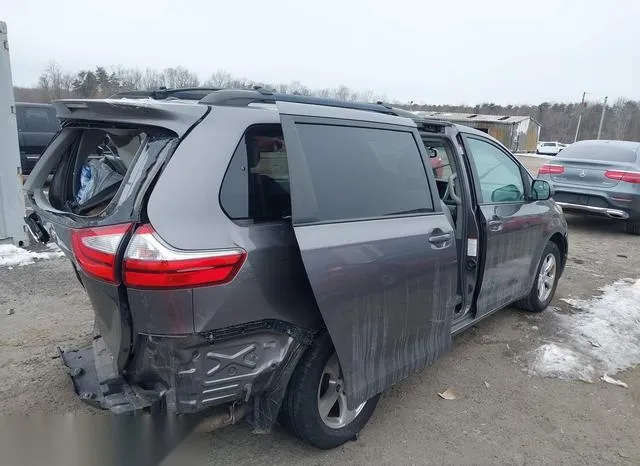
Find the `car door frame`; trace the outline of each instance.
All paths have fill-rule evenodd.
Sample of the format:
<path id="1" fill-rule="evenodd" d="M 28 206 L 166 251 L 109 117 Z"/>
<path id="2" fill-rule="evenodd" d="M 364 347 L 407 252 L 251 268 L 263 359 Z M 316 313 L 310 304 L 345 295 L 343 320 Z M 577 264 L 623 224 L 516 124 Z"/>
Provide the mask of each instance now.
<path id="1" fill-rule="evenodd" d="M 525 295 L 528 285 L 523 285 L 523 290 L 512 293 L 511 297 L 507 299 L 484 300 L 481 292 L 488 289 L 494 270 L 487 270 L 488 257 L 495 252 L 490 250 L 488 241 L 489 231 L 489 222 L 482 210 L 482 206 L 524 206 L 533 202 L 531 194 L 532 177 L 526 169 L 508 149 L 498 141 L 483 134 L 461 131 L 460 133 L 468 168 L 471 174 L 470 179 L 475 196 L 476 207 L 480 229 L 480 248 L 479 275 L 475 298 L 475 318 L 481 318 L 501 309 Z M 508 202 L 485 202 L 483 196 L 478 173 L 468 141 L 470 138 L 482 141 L 496 148 L 518 167 L 523 186 L 524 196 L 522 201 Z M 530 264 L 522 270 L 526 270 L 527 278 L 530 273 Z M 527 284 L 531 281 L 526 279 L 523 283 Z M 506 287 L 507 283 L 499 285 Z"/>
<path id="2" fill-rule="evenodd" d="M 362 403 L 418 369 L 437 360 L 450 349 L 458 270 L 454 229 L 441 207 L 433 173 L 425 166 L 426 150 L 415 124 L 400 125 L 391 123 L 398 120 L 381 118 L 372 115 L 367 119 L 326 117 L 326 109 L 319 108 L 317 116 L 308 110 L 301 114 L 291 113 L 286 106 L 279 106 L 289 166 L 292 207 L 292 222 L 307 274 L 319 309 L 340 361 L 344 379 L 348 407 L 353 410 Z M 433 212 L 373 218 L 348 219 L 322 222 L 304 215 L 314 201 L 309 189 L 310 176 L 300 136 L 296 128 L 298 123 L 346 126 L 406 132 L 412 136 L 425 174 L 427 192 L 431 197 Z M 432 296 L 432 302 L 418 305 L 414 302 L 409 316 L 409 298 L 405 304 L 409 321 L 423 323 L 423 327 L 408 325 L 405 318 L 403 331 L 398 331 L 400 319 L 395 322 L 389 317 L 397 315 L 384 310 L 384 303 L 374 295 L 380 294 L 379 288 L 368 295 L 359 292 L 371 277 L 359 270 L 350 277 L 356 279 L 352 291 L 356 305 L 352 313 L 340 314 L 339 298 L 334 301 L 318 273 L 337 268 L 340 264 L 331 264 L 326 251 L 340 251 L 345 244 L 358 243 L 351 235 L 348 243 L 338 242 L 331 246 L 331 226 L 338 223 L 353 233 L 357 231 L 357 223 L 393 220 L 403 220 L 403 228 L 415 221 L 426 223 L 427 219 L 448 225 L 452 240 L 445 252 L 435 257 L 447 264 L 434 263 L 429 266 L 435 267 L 436 283 L 418 283 L 415 290 L 406 289 L 406 294 Z M 321 242 L 328 245 L 322 260 L 328 261 L 326 270 L 319 270 L 316 256 L 311 256 L 314 247 Z M 429 251 L 429 238 L 438 228 L 424 232 L 424 257 Z M 382 224 L 369 223 L 370 231 Z M 387 228 L 398 227 L 398 223 L 389 223 Z M 405 261 L 401 268 L 410 266 Z M 363 111 L 357 116 L 366 117 Z M 424 263 L 417 266 L 424 268 Z"/>

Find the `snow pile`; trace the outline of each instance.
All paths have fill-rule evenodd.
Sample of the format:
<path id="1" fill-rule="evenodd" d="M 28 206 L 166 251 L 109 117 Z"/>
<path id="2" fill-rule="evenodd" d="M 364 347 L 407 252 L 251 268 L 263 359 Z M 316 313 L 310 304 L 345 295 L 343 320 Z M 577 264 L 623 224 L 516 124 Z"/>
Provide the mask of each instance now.
<path id="1" fill-rule="evenodd" d="M 10 244 L 0 244 L 0 267 L 7 267 L 11 268 L 15 266 L 22 266 L 32 264 L 37 260 L 43 260 L 63 257 L 64 253 L 54 244 L 47 245 L 47 251 L 43 252 L 35 252 L 20 248 Z"/>
<path id="2" fill-rule="evenodd" d="M 594 373 L 594 369 L 589 363 L 586 357 L 566 347 L 553 343 L 549 343 L 541 346 L 533 352 L 533 360 L 530 366 L 529 372 L 533 375 L 548 377 L 555 377 L 568 380 L 580 380 L 591 381 Z"/>
<path id="3" fill-rule="evenodd" d="M 546 343 L 534 351 L 529 359 L 529 373 L 547 377 L 555 377 L 592 382 L 606 374 L 611 375 L 640 363 L 640 280 L 624 279 L 602 288 L 603 295 L 586 300 L 563 300 L 581 312 L 569 315 L 557 314 L 562 342 Z"/>

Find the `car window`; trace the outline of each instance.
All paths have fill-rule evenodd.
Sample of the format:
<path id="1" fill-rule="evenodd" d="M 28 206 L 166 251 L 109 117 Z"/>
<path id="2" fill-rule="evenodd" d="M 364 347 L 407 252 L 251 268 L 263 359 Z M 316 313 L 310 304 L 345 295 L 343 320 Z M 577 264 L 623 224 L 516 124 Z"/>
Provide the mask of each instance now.
<path id="1" fill-rule="evenodd" d="M 59 123 L 54 109 L 50 107 L 19 106 L 17 109 L 18 128 L 22 131 L 31 132 L 35 132 L 56 133 L 59 128 Z"/>
<path id="2" fill-rule="evenodd" d="M 519 166 L 504 152 L 494 145 L 486 141 L 470 137 L 467 139 L 471 153 L 470 158 L 476 167 L 481 193 L 481 203 L 516 202 L 524 200 L 524 186 Z"/>
<path id="3" fill-rule="evenodd" d="M 417 143 L 411 132 L 346 126 L 307 124 L 296 124 L 308 172 L 316 211 L 304 213 L 309 220 L 327 222 L 358 219 L 377 218 L 394 215 L 422 214 L 432 212 L 433 205 L 425 170 Z"/>
<path id="4" fill-rule="evenodd" d="M 578 144 L 572 145 L 564 149 L 561 153 L 562 159 L 578 159 L 600 161 L 620 162 L 627 163 L 633 163 L 637 161 L 638 155 L 636 151 L 636 147 L 628 147 L 620 145 L 604 143 L 602 144 Z"/>
<path id="5" fill-rule="evenodd" d="M 545 147 L 555 147 L 556 144 L 552 142 L 550 143 L 543 143 L 542 146 Z"/>
<path id="6" fill-rule="evenodd" d="M 252 219 L 258 221 L 266 221 L 279 220 L 290 214 L 289 176 L 286 152 L 282 131 L 280 125 L 259 125 L 249 129 L 243 137 L 233 156 L 222 184 L 220 195 L 220 201 L 223 209 L 229 217 L 236 220 L 245 219 Z"/>
<path id="7" fill-rule="evenodd" d="M 425 140 L 424 142 L 427 154 L 426 153 L 425 165 L 433 170 L 436 180 L 447 180 L 453 172 L 452 166 L 450 160 L 449 155 L 443 142 L 441 141 L 431 141 Z"/>

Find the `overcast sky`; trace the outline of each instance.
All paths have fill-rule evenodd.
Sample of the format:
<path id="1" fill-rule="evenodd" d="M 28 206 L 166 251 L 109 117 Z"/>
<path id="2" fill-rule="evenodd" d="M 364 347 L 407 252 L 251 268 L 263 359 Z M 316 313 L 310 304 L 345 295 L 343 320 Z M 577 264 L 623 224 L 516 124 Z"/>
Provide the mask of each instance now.
<path id="1" fill-rule="evenodd" d="M 203 80 L 219 68 L 255 80 L 270 82 L 300 81 L 311 88 L 335 87 L 341 84 L 360 90 L 370 89 L 391 99 L 429 103 L 474 104 L 483 102 L 510 103 L 539 103 L 543 101 L 577 101 L 586 90 L 591 100 L 624 96 L 640 100 L 640 0 L 454 0 L 382 0 L 263 1 L 119 0 L 95 1 L 43 0 L 1 0 L 0 19 L 8 24 L 14 85 L 34 85 L 47 62 L 54 59 L 68 72 L 103 65 L 161 69 L 181 65 L 197 72 Z"/>

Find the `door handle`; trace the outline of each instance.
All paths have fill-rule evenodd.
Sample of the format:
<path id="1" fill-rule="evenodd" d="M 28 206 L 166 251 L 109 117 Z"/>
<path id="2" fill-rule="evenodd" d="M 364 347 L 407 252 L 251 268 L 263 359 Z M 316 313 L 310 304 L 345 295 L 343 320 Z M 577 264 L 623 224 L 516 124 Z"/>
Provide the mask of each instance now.
<path id="1" fill-rule="evenodd" d="M 501 231 L 503 226 L 503 222 L 500 220 L 492 220 L 488 222 L 488 227 L 490 231 L 495 231 L 493 232 Z"/>
<path id="2" fill-rule="evenodd" d="M 434 245 L 441 245 L 452 239 L 452 234 L 450 233 L 443 233 L 445 234 L 434 235 L 429 237 L 428 239 L 429 243 L 433 244 Z"/>

